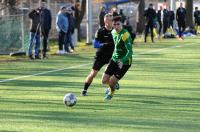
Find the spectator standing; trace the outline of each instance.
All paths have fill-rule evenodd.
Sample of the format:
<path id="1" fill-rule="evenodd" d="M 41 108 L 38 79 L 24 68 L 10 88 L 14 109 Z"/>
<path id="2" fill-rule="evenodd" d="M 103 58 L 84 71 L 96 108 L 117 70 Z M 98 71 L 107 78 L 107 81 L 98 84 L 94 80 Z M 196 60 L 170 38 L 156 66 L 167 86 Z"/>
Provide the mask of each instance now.
<path id="1" fill-rule="evenodd" d="M 182 36 L 183 31 L 184 33 L 185 28 L 186 14 L 186 9 L 184 8 L 182 3 L 180 3 L 180 7 L 177 9 L 176 14 L 176 19 L 178 23 L 178 30 L 179 38 L 182 39 L 183 39 Z"/>
<path id="2" fill-rule="evenodd" d="M 41 31 L 43 38 L 43 48 L 42 52 L 43 58 L 46 58 L 46 55 L 48 43 L 48 38 L 51 27 L 52 19 L 51 13 L 49 9 L 47 9 L 46 1 L 44 0 L 42 0 L 40 8 L 39 7 L 40 13 L 40 19 L 41 27 Z"/>
<path id="3" fill-rule="evenodd" d="M 123 9 L 120 9 L 119 14 L 121 16 L 122 22 L 123 24 L 127 18 L 126 17 L 123 12 Z"/>
<path id="4" fill-rule="evenodd" d="M 200 10 L 198 10 L 198 7 L 195 7 L 194 17 L 195 21 L 195 26 L 198 33 L 198 29 L 200 25 Z"/>
<path id="5" fill-rule="evenodd" d="M 123 24 L 123 28 L 127 30 L 131 36 L 133 42 L 135 38 L 136 36 L 136 34 L 134 32 L 133 34 L 132 27 L 129 23 L 128 19 L 126 19 Z"/>
<path id="6" fill-rule="evenodd" d="M 67 17 L 66 14 L 67 8 L 64 6 L 62 6 L 56 17 L 56 27 L 59 34 L 58 36 L 58 40 L 59 50 L 58 49 L 57 54 L 64 54 L 68 47 L 67 43 L 66 42 L 67 34 L 69 26 L 69 22 Z M 64 50 L 63 48 L 64 45 Z"/>
<path id="7" fill-rule="evenodd" d="M 118 16 L 119 16 L 117 7 L 113 7 L 111 10 L 111 12 L 113 16 L 113 17 Z"/>
<path id="8" fill-rule="evenodd" d="M 104 21 L 104 17 L 106 14 L 106 12 L 105 7 L 102 7 L 99 15 L 99 23 L 100 27 L 104 27 L 105 25 Z"/>
<path id="9" fill-rule="evenodd" d="M 151 3 L 150 2 L 148 9 L 146 10 L 145 11 L 144 17 L 146 18 L 145 33 L 144 41 L 146 44 L 147 38 L 147 36 L 150 28 L 151 35 L 151 39 L 153 43 L 154 41 L 153 36 L 154 38 L 153 31 L 154 25 L 156 17 L 156 12 L 153 8 L 153 4 Z"/>
<path id="10" fill-rule="evenodd" d="M 75 31 L 77 28 L 78 38 L 77 36 L 79 43 L 81 40 L 81 35 L 80 31 L 81 33 L 80 23 L 80 19 L 79 18 L 81 17 L 80 4 L 78 3 L 76 3 L 74 9 L 75 14 L 74 12 L 75 24 Z"/>
<path id="11" fill-rule="evenodd" d="M 39 55 L 40 43 L 40 11 L 39 9 L 35 9 L 31 11 L 28 15 L 31 20 L 30 33 L 30 38 L 28 52 L 30 60 L 31 59 L 40 59 Z M 34 52 L 35 50 L 34 56 L 36 57 L 33 57 L 33 53 L 32 52 L 34 46 Z"/>
<path id="12" fill-rule="evenodd" d="M 72 34 L 74 33 L 75 25 L 75 21 L 73 15 L 72 7 L 68 7 L 67 9 L 67 13 L 66 14 L 68 19 L 69 25 L 68 32 L 67 33 L 67 37 L 66 41 L 68 42 L 65 42 L 69 44 L 66 44 L 70 46 L 70 50 L 68 46 L 67 50 L 69 50 L 67 52 L 69 53 L 74 51 L 74 46 L 72 42 Z"/>
<path id="13" fill-rule="evenodd" d="M 159 26 L 159 31 L 158 29 L 159 37 L 161 36 L 161 32 L 163 25 L 163 8 L 164 7 L 160 6 L 160 11 L 159 9 L 157 15 L 157 19 Z"/>
<path id="14" fill-rule="evenodd" d="M 163 12 L 163 33 L 164 35 L 169 27 L 169 13 L 167 9 L 164 9 Z"/>
<path id="15" fill-rule="evenodd" d="M 172 29 L 174 28 L 174 23 L 175 15 L 173 10 L 170 10 L 169 13 L 169 26 L 173 28 Z"/>

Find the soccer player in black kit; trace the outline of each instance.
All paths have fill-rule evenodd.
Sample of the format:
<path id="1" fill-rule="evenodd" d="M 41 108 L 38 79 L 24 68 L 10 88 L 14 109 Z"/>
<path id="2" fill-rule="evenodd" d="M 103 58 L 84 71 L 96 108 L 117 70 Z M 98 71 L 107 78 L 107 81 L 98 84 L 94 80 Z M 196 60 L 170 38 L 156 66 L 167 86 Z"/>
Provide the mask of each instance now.
<path id="1" fill-rule="evenodd" d="M 99 47 L 96 52 L 96 55 L 94 59 L 93 66 L 91 71 L 87 77 L 85 81 L 83 92 L 82 90 L 80 95 L 85 96 L 87 95 L 87 91 L 92 82 L 94 78 L 97 74 L 100 69 L 101 69 L 106 63 L 107 65 L 110 60 L 111 59 L 114 48 L 114 44 L 111 32 L 112 30 L 112 14 L 107 14 L 104 16 L 104 20 L 105 26 L 98 29 L 95 35 L 95 39 L 94 41 L 95 45 L 98 45 Z"/>
<path id="2" fill-rule="evenodd" d="M 156 16 L 156 12 L 153 8 L 153 4 L 149 4 L 149 6 L 147 10 L 145 10 L 145 11 L 144 17 L 146 18 L 145 33 L 144 41 L 146 44 L 147 38 L 147 36 L 150 28 L 151 34 L 151 38 L 152 42 L 154 42 L 153 37 L 154 37 L 153 34 L 154 23 Z"/>
<path id="3" fill-rule="evenodd" d="M 179 38 L 182 39 L 183 39 L 182 36 L 183 31 L 184 33 L 185 27 L 185 23 L 186 19 L 185 21 L 186 15 L 186 10 L 187 9 L 183 8 L 183 4 L 181 3 L 180 2 L 180 7 L 177 9 L 176 14 L 176 19 L 178 23 L 178 28 Z"/>

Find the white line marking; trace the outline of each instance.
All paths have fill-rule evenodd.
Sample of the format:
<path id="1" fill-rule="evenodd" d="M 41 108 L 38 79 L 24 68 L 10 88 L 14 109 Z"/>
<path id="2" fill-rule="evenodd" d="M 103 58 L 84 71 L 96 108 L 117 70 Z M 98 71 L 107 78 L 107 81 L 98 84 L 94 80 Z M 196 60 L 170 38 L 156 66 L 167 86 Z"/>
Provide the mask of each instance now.
<path id="1" fill-rule="evenodd" d="M 75 66 L 73 66 L 65 68 L 57 69 L 49 71 L 47 71 L 43 72 L 30 75 L 22 76 L 17 77 L 8 79 L 2 80 L 0 82 L 1 83 L 12 81 L 24 78 L 32 77 L 34 76 L 43 75 L 48 73 L 52 73 L 54 72 L 66 70 L 71 69 L 77 68 L 85 66 L 92 64 L 90 63 L 81 65 Z M 161 51 L 168 50 L 166 49 L 171 49 L 185 46 L 189 45 L 193 45 L 198 43 L 192 43 L 190 44 L 183 44 L 174 46 L 166 47 L 168 48 L 157 49 L 152 51 L 139 53 L 135 55 L 132 56 L 145 55 L 143 54 L 157 53 Z"/>
<path id="2" fill-rule="evenodd" d="M 19 79 L 31 77 L 35 76 L 42 75 L 49 73 L 60 71 L 65 70 L 77 68 L 89 65 L 90 64 L 92 63 L 88 63 L 88 64 L 79 65 L 77 66 L 73 66 L 65 68 L 52 70 L 51 71 L 47 71 L 43 72 L 30 75 L 15 77 L 16 78 L 7 79 L 0 81 L 0 83 L 7 82 Z"/>
<path id="3" fill-rule="evenodd" d="M 199 44 L 197 43 L 192 43 L 188 44 L 183 44 L 172 46 L 166 48 L 158 49 L 151 51 L 150 51 L 139 53 L 135 55 L 132 56 L 135 56 L 147 54 L 156 53 L 170 49 L 179 48 L 183 47 L 184 46 L 188 46 L 196 44 Z"/>

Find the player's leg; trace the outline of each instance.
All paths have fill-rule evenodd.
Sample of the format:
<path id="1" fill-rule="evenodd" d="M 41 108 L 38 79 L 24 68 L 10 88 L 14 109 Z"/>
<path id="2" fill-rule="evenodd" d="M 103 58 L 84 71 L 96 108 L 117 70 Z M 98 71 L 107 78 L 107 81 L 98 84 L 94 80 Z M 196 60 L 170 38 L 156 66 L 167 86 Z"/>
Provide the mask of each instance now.
<path id="1" fill-rule="evenodd" d="M 105 73 L 104 73 L 102 77 L 102 84 L 109 84 L 110 76 L 111 75 L 109 75 Z"/>
<path id="2" fill-rule="evenodd" d="M 122 65 L 124 66 L 120 69 L 119 67 L 115 68 L 114 75 L 110 77 L 109 82 L 110 92 L 105 96 L 104 100 L 111 100 L 111 99 L 113 96 L 115 91 L 115 87 L 119 80 L 123 77 L 130 67 L 132 65 Z M 116 65 L 118 64 L 116 63 L 115 63 Z"/>
<path id="3" fill-rule="evenodd" d="M 84 84 L 84 88 L 82 92 L 81 93 L 82 96 L 86 96 L 87 95 L 87 91 L 93 80 L 97 74 L 99 72 L 96 70 L 92 69 L 88 76 L 87 77 Z"/>
<path id="4" fill-rule="evenodd" d="M 106 101 L 107 100 L 111 100 L 114 94 L 115 90 L 115 85 L 118 83 L 119 79 L 117 79 L 114 75 L 110 77 L 109 82 L 109 87 L 110 89 L 108 95 L 107 93 L 104 99 Z"/>
<path id="5" fill-rule="evenodd" d="M 84 96 L 88 95 L 87 94 L 87 91 L 93 80 L 97 74 L 100 69 L 105 65 L 105 62 L 99 57 L 95 57 L 92 69 L 90 73 L 87 77 L 85 81 L 83 90 L 81 91 L 81 95 Z"/>

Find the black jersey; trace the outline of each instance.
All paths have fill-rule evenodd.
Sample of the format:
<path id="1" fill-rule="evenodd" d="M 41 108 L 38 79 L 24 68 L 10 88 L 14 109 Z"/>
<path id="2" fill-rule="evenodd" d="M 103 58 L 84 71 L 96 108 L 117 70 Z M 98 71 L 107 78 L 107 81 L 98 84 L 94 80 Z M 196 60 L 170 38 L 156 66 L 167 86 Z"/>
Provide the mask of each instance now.
<path id="1" fill-rule="evenodd" d="M 114 50 L 114 44 L 111 32 L 113 30 L 108 30 L 104 27 L 100 27 L 102 28 L 98 29 L 95 35 L 95 39 L 101 43 L 102 45 L 101 47 L 97 49 L 96 56 L 97 57 L 102 57 L 111 58 L 112 54 Z"/>

